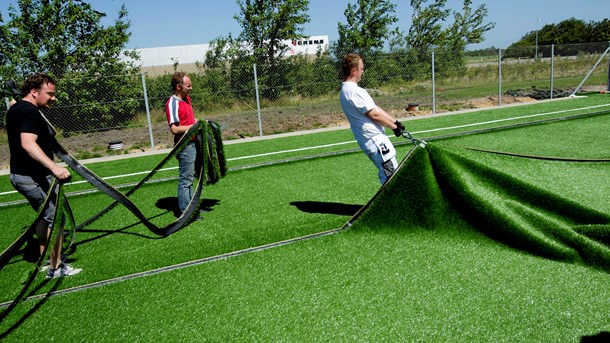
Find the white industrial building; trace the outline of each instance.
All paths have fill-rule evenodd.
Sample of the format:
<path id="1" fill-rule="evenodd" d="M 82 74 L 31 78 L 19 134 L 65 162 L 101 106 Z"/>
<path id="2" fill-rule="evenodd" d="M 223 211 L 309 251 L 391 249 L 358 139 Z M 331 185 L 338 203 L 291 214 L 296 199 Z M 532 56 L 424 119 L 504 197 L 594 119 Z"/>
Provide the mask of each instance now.
<path id="1" fill-rule="evenodd" d="M 135 49 L 139 53 L 140 57 L 139 63 L 142 68 L 151 67 L 170 66 L 175 64 L 186 65 L 204 62 L 206 52 L 209 50 L 210 44 L 195 44 L 191 45 L 171 46 Z M 290 56 L 299 54 L 314 55 L 320 50 L 325 52 L 328 48 L 329 44 L 327 35 L 311 36 L 307 38 L 296 41 L 288 41 L 284 42 L 290 47 L 285 55 Z"/>

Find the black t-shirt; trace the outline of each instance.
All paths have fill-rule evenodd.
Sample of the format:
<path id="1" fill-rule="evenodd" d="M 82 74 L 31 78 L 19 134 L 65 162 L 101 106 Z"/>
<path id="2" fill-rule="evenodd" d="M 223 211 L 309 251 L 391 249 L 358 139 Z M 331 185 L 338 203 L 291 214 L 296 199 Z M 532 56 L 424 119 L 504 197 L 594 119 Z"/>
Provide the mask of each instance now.
<path id="1" fill-rule="evenodd" d="M 47 123 L 36 106 L 29 102 L 21 100 L 9 108 L 6 117 L 6 127 L 10 151 L 10 172 L 14 174 L 37 176 L 42 176 L 52 174 L 49 170 L 29 156 L 29 154 L 22 148 L 21 141 L 21 133 L 31 133 L 37 135 L 37 143 L 43 151 L 49 158 L 53 159 L 53 144 L 54 140 Z"/>

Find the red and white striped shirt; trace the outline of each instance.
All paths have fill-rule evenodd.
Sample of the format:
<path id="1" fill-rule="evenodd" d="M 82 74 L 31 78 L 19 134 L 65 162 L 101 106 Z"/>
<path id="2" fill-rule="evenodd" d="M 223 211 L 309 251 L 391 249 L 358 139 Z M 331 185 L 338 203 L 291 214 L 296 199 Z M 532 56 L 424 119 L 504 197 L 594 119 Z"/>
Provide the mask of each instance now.
<path id="1" fill-rule="evenodd" d="M 187 95 L 185 99 L 181 99 L 173 95 L 167 100 L 166 106 L 166 113 L 169 126 L 173 125 L 182 126 L 194 125 L 196 121 L 194 113 L 190 96 Z M 175 136 L 175 143 L 181 138 L 179 136 Z"/>

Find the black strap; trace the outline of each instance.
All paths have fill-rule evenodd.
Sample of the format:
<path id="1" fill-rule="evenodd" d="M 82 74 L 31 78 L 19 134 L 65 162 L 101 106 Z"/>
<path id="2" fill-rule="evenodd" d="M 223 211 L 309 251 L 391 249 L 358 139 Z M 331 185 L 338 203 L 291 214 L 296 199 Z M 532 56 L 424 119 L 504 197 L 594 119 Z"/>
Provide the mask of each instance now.
<path id="1" fill-rule="evenodd" d="M 66 243 L 68 249 L 73 245 L 78 230 L 90 224 L 108 212 L 118 204 L 123 205 L 132 213 L 152 232 L 160 236 L 167 236 L 179 230 L 185 226 L 190 218 L 198 208 L 204 184 L 214 183 L 227 174 L 226 159 L 224 153 L 219 124 L 207 121 L 199 121 L 188 130 L 165 158 L 135 186 L 124 194 L 109 184 L 83 165 L 72 156 L 55 140 L 54 145 L 54 153 L 72 169 L 99 190 L 111 197 L 115 201 L 101 211 L 77 226 L 74 220 L 74 216 L 67 199 L 63 193 L 62 184 L 57 178 L 54 179 L 33 223 L 7 248 L 0 255 L 0 270 L 9 263 L 12 258 L 35 231 L 38 224 L 44 217 L 46 211 L 52 201 L 55 203 L 54 221 L 44 251 L 20 292 L 9 308 L 0 314 L 0 321 L 7 316 L 14 306 L 24 297 L 36 276 L 51 242 L 57 241 L 58 237 L 54 240 L 50 239 L 58 226 L 62 225 L 69 230 L 71 237 L 70 241 Z M 200 161 L 197 172 L 198 177 L 193 196 L 184 212 L 173 222 L 163 227 L 159 227 L 152 223 L 128 197 L 148 181 L 153 175 L 180 152 L 197 136 L 198 154 Z M 56 131 L 43 115 L 52 133 Z"/>
<path id="2" fill-rule="evenodd" d="M 95 187 L 116 201 L 95 215 L 76 227 L 77 231 L 98 219 L 117 205 L 121 204 L 131 212 L 152 232 L 160 236 L 170 235 L 185 226 L 189 219 L 198 208 L 200 199 L 204 184 L 204 180 L 209 179 L 207 169 L 209 163 L 226 164 L 226 160 L 219 162 L 217 156 L 224 156 L 224 153 L 210 154 L 207 140 L 201 139 L 197 140 L 198 154 L 203 157 L 197 172 L 199 176 L 194 190 L 194 194 L 186 209 L 175 221 L 163 227 L 159 227 L 152 223 L 128 197 L 136 191 L 170 160 L 176 156 L 195 136 L 205 137 L 211 134 L 220 136 L 220 132 L 209 133 L 219 126 L 213 126 L 204 121 L 199 121 L 188 130 L 165 158 L 142 179 L 139 183 L 124 194 L 109 184 L 76 160 L 58 144 L 56 154 L 78 174 Z M 214 182 L 227 173 L 215 175 Z"/>

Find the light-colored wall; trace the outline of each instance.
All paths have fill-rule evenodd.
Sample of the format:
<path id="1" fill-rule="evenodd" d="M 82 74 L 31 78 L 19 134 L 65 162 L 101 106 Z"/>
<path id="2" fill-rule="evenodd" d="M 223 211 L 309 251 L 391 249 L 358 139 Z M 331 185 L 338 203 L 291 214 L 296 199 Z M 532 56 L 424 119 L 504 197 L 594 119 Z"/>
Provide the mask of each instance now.
<path id="1" fill-rule="evenodd" d="M 205 54 L 209 50 L 210 44 L 192 44 L 194 45 L 169 46 L 135 49 L 140 55 L 139 64 L 143 70 L 153 72 L 156 74 L 162 74 L 166 71 L 173 72 L 173 65 L 178 62 L 181 70 L 188 71 L 196 70 L 195 63 L 203 63 L 205 59 Z M 296 41 L 284 41 L 290 47 L 285 55 L 290 56 L 298 54 L 315 55 L 319 49 L 326 51 L 329 45 L 328 36 L 325 34 L 320 36 L 310 36 L 309 38 Z M 184 70 L 188 65 L 192 65 L 193 70 Z M 123 60 L 130 60 L 126 56 Z"/>

